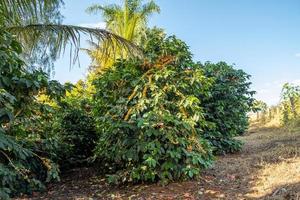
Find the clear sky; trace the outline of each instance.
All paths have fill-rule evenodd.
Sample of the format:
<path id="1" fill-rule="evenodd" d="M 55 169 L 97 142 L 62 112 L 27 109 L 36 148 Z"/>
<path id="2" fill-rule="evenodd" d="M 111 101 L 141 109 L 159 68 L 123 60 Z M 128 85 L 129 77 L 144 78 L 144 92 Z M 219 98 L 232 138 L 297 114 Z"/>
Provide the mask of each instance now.
<path id="1" fill-rule="evenodd" d="M 161 13 L 153 15 L 150 19 L 149 26 L 157 26 L 165 29 L 168 34 L 174 34 L 189 45 L 194 55 L 194 60 L 203 62 L 208 61 L 214 62 L 225 61 L 243 70 L 252 75 L 253 89 L 257 91 L 256 97 L 270 104 L 275 104 L 279 101 L 279 97 L 282 84 L 286 82 L 300 83 L 300 0 L 157 0 L 156 2 L 161 8 Z M 85 9 L 90 5 L 97 3 L 103 4 L 116 3 L 122 3 L 122 0 L 65 0 L 65 5 L 62 12 L 65 17 L 64 23 L 68 24 L 92 26 L 103 26 L 103 21 L 100 15 L 99 16 L 85 14 Z M 80 55 L 80 68 L 76 64 L 70 71 L 69 64 L 69 58 L 67 54 L 55 63 L 56 67 L 54 78 L 62 82 L 70 81 L 75 82 L 85 76 L 90 59 L 83 51 Z"/>

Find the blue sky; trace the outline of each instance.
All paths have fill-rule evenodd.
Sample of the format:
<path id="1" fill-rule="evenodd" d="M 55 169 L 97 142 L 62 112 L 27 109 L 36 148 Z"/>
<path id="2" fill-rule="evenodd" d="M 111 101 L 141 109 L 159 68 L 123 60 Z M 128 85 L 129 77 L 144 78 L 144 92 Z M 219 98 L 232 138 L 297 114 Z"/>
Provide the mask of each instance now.
<path id="1" fill-rule="evenodd" d="M 194 60 L 203 62 L 208 61 L 214 62 L 225 61 L 243 70 L 252 75 L 251 81 L 253 82 L 252 88 L 257 91 L 257 98 L 263 100 L 269 104 L 275 104 L 279 101 L 279 97 L 282 84 L 286 82 L 292 82 L 300 85 L 300 0 L 157 0 L 156 2 L 161 8 L 161 13 L 153 15 L 150 19 L 149 26 L 157 26 L 165 29 L 168 34 L 174 34 L 189 45 L 194 55 Z M 94 26 L 103 26 L 103 21 L 100 15 L 99 16 L 85 14 L 85 9 L 90 5 L 97 3 L 103 4 L 116 3 L 122 3 L 122 0 L 65 0 L 65 5 L 62 12 L 65 17 L 64 23 L 68 24 Z M 62 82 L 70 81 L 75 82 L 86 75 L 87 69 L 90 63 L 89 57 L 83 52 L 80 55 L 80 69 L 76 64 L 70 71 L 69 64 L 69 58 L 67 54 L 60 59 L 55 63 L 56 67 L 54 78 Z"/>

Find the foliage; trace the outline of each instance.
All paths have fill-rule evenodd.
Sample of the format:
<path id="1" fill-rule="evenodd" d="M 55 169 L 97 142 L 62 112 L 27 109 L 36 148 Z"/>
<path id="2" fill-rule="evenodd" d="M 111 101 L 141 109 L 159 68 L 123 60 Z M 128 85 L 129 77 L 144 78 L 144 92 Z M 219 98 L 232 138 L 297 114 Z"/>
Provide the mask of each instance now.
<path id="1" fill-rule="evenodd" d="M 216 64 L 208 63 L 201 65 L 206 76 L 214 79 L 214 84 L 210 91 L 211 95 L 210 97 L 203 100 L 204 108 L 206 112 L 206 119 L 214 124 L 214 126 L 210 126 L 206 131 L 205 138 L 211 141 L 212 145 L 215 147 L 217 153 L 233 152 L 239 150 L 242 143 L 232 138 L 234 137 L 243 134 L 247 128 L 248 122 L 247 112 L 251 111 L 253 100 L 252 96 L 255 92 L 249 90 L 251 82 L 249 82 L 250 76 L 241 70 L 236 70 L 231 66 L 223 62 L 221 62 Z"/>
<path id="2" fill-rule="evenodd" d="M 0 80 L 0 123 L 1 127 L 0 154 L 1 166 L 0 175 L 2 180 L 1 185 L 3 198 L 9 195 L 14 195 L 20 192 L 24 193 L 43 188 L 42 182 L 49 181 L 52 179 L 58 179 L 58 168 L 52 161 L 42 155 L 40 151 L 35 151 L 36 149 L 32 148 L 32 143 L 29 138 L 33 135 L 38 135 L 37 130 L 44 126 L 40 126 L 35 130 L 36 123 L 30 124 L 27 122 L 38 121 L 35 117 L 47 107 L 40 105 L 36 100 L 35 95 L 41 92 L 55 94 L 54 90 L 63 88 L 57 88 L 58 83 L 54 82 L 49 82 L 47 76 L 44 72 L 36 70 L 31 71 L 27 70 L 23 61 L 19 58 L 19 54 L 22 52 L 20 44 L 7 32 L 2 30 L 0 36 L 0 54 L 2 62 L 0 64 L 1 75 Z"/>
<path id="3" fill-rule="evenodd" d="M 266 111 L 268 107 L 266 103 L 260 100 L 254 100 L 252 107 L 252 110 L 253 112 Z"/>
<path id="4" fill-rule="evenodd" d="M 191 55 L 185 43 L 174 37 L 167 37 L 158 29 L 148 30 L 147 39 L 148 43 L 144 43 L 143 52 L 148 59 L 141 61 L 137 60 L 119 61 L 102 76 L 95 80 L 96 93 L 94 100 L 94 112 L 100 137 L 95 152 L 96 157 L 104 163 L 113 175 L 109 176 L 109 180 L 122 182 L 131 181 L 159 181 L 166 182 L 178 179 L 192 178 L 199 174 L 201 168 L 209 166 L 213 158 L 209 142 L 203 138 L 203 127 L 207 125 L 206 121 L 203 116 L 203 110 L 200 99 L 195 95 L 200 93 L 206 96 L 212 83 L 210 79 L 205 77 L 202 70 L 191 63 Z"/>
<path id="5" fill-rule="evenodd" d="M 89 11 L 101 10 L 106 17 L 108 28 L 121 36 L 116 35 L 104 30 L 67 25 L 42 23 L 47 17 L 62 1 L 19 0 L 17 5 L 12 0 L 0 1 L 0 156 L 0 198 L 6 198 L 22 193 L 30 193 L 44 188 L 44 184 L 53 180 L 59 180 L 59 168 L 57 163 L 66 168 L 75 167 L 82 163 L 86 166 L 91 157 L 99 163 L 105 172 L 109 173 L 108 180 L 114 182 L 160 181 L 164 183 L 175 180 L 197 177 L 202 169 L 211 165 L 214 158 L 213 153 L 235 152 L 242 144 L 233 138 L 243 133 L 247 127 L 247 112 L 251 110 L 253 92 L 249 90 L 249 76 L 241 70 L 237 70 L 223 62 L 199 64 L 194 63 L 188 46 L 174 36 L 168 36 L 160 29 L 145 29 L 148 16 L 155 12 L 160 12 L 158 7 L 153 1 L 141 6 L 141 0 L 125 0 L 124 9 L 114 5 L 104 7 L 94 6 Z M 29 45 L 35 51 L 39 49 L 38 42 L 42 38 L 45 43 L 55 40 L 52 44 L 53 58 L 63 51 L 68 43 L 75 45 L 75 61 L 77 56 L 81 33 L 87 34 L 102 41 L 100 49 L 95 49 L 97 56 L 112 52 L 119 60 L 101 74 L 91 73 L 87 82 L 80 81 L 74 86 L 70 84 L 62 85 L 56 81 L 51 81 L 45 72 L 28 66 L 19 58 L 22 53 L 21 45 L 10 33 L 16 33 L 23 46 Z M 135 45 L 125 39 L 140 42 L 144 58 L 130 58 L 120 48 L 137 50 Z"/>
<path id="6" fill-rule="evenodd" d="M 158 181 L 166 182 L 178 179 L 192 178 L 199 174 L 201 168 L 209 166 L 213 159 L 212 150 L 219 153 L 236 151 L 241 148 L 241 143 L 232 137 L 242 134 L 248 126 L 246 113 L 251 109 L 253 91 L 249 91 L 250 82 L 248 82 L 249 76 L 241 70 L 237 70 L 223 62 L 215 64 L 207 63 L 203 65 L 193 63 L 191 54 L 187 45 L 173 35 L 168 37 L 159 29 L 155 28 L 146 32 L 146 36 L 141 39 L 145 60 L 120 60 L 113 67 L 95 81 L 96 93 L 93 100 L 93 109 L 100 139 L 95 150 L 95 155 L 97 159 L 102 161 L 110 173 L 109 181 L 114 182 L 139 181 Z"/>
<path id="7" fill-rule="evenodd" d="M 256 113 L 256 120 L 254 121 L 262 121 L 260 122 L 265 123 L 267 119 L 267 117 L 266 115 L 269 109 L 269 119 L 271 119 L 272 114 L 271 110 L 266 103 L 260 100 L 254 100 L 254 102 L 253 102 L 251 110 L 253 112 L 250 114 Z M 250 119 L 251 121 L 251 117 L 250 115 Z"/>
<path id="8" fill-rule="evenodd" d="M 296 98 L 300 96 L 300 86 L 295 85 L 287 83 L 285 83 L 282 88 L 281 96 L 283 100 L 290 100 L 290 98 Z"/>
<path id="9" fill-rule="evenodd" d="M 56 43 L 56 36 L 49 34 L 48 37 L 40 37 L 36 44 L 32 47 L 32 42 L 28 42 L 22 41 L 22 45 L 23 49 L 22 57 L 23 57 L 28 66 L 34 69 L 41 68 L 49 74 L 54 70 L 54 62 L 57 58 L 56 47 L 54 44 Z M 34 23 L 49 24 L 61 24 L 63 20 L 63 17 L 59 9 L 65 4 L 62 0 L 55 0 L 47 3 L 50 5 L 39 8 L 43 9 L 39 17 L 40 18 L 24 17 L 18 24 L 26 25 Z M 16 25 L 16 23 L 12 23 L 12 25 Z"/>
<path id="10" fill-rule="evenodd" d="M 179 39 L 174 36 L 167 36 L 162 29 L 156 27 L 152 29 L 147 29 L 145 33 L 147 33 L 141 39 L 141 44 L 143 52 L 145 56 L 143 68 L 149 68 L 158 61 L 159 62 L 155 64 L 165 64 L 171 61 L 175 65 L 180 65 L 181 68 L 188 68 L 195 63 L 192 61 L 192 55 L 186 43 Z"/>
<path id="11" fill-rule="evenodd" d="M 58 54 L 64 51 L 66 45 L 70 44 L 76 48 L 71 48 L 70 58 L 76 60 L 80 42 L 80 37 L 81 33 L 89 35 L 92 39 L 111 41 L 115 42 L 107 42 L 108 47 L 116 45 L 120 48 L 131 49 L 136 53 L 137 49 L 135 45 L 120 37 L 105 30 L 58 24 L 51 24 L 49 19 L 55 15 L 61 0 L 48 1 L 32 0 L 21 0 L 17 2 L 9 0 L 0 1 L 0 55 L 1 59 L 0 68 L 0 121 L 1 129 L 0 152 L 1 168 L 0 172 L 1 180 L 1 198 L 5 198 L 20 193 L 29 193 L 35 190 L 43 188 L 43 182 L 48 182 L 52 179 L 59 179 L 57 166 L 51 161 L 60 159 L 57 153 L 61 146 L 61 137 L 57 137 L 56 131 L 60 128 L 59 119 L 60 115 L 54 115 L 55 111 L 59 106 L 61 98 L 65 93 L 65 87 L 54 81 L 49 81 L 47 74 L 40 70 L 36 70 L 27 66 L 19 57 L 23 53 L 20 42 L 22 42 L 22 46 L 35 53 L 38 53 L 42 39 L 45 48 L 51 47 L 51 58 L 55 59 Z M 41 103 L 36 97 L 40 95 L 51 103 Z M 8 32 L 17 34 L 18 41 Z M 17 152 L 26 152 L 26 154 L 21 154 Z M 36 61 L 36 57 L 31 59 Z"/>
<path id="12" fill-rule="evenodd" d="M 141 70 L 141 64 L 131 61 L 126 62 L 119 62 L 102 77 L 95 81 L 97 91 L 94 101 L 94 107 L 100 139 L 95 152 L 98 159 L 106 162 L 114 173 L 118 174 L 119 181 L 153 181 L 160 180 L 164 182 L 184 178 L 192 178 L 199 174 L 201 168 L 209 166 L 213 158 L 209 142 L 202 138 L 203 128 L 206 124 L 199 98 L 195 94 L 200 93 L 206 96 L 212 80 L 205 77 L 201 69 L 182 70 L 179 66 L 170 65 L 159 68 L 153 68 L 146 71 Z"/>
<path id="13" fill-rule="evenodd" d="M 257 116 L 255 121 L 259 123 L 262 123 L 274 126 L 282 126 L 289 129 L 290 128 L 294 128 L 299 126 L 300 124 L 300 120 L 299 116 L 300 110 L 300 86 L 290 83 L 286 83 L 282 85 L 281 96 L 280 102 L 276 105 L 271 106 L 267 106 L 265 103 L 261 103 L 260 101 L 255 102 L 255 106 L 260 108 L 261 112 L 257 112 Z"/>
<path id="14" fill-rule="evenodd" d="M 0 154 L 1 152 L 0 161 L 0 171 L 1 187 L 0 198 L 7 199 L 9 196 L 21 193 L 31 193 L 32 191 L 43 190 L 44 186 L 42 182 L 49 182 L 54 179 L 55 180 L 59 180 L 58 173 L 59 171 L 57 166 L 49 159 L 40 157 L 30 150 L 25 148 L 21 145 L 11 136 L 7 136 L 1 128 L 0 137 Z"/>
<path id="15" fill-rule="evenodd" d="M 295 86 L 291 84 L 287 83 L 285 85 L 284 83 L 281 94 L 282 99 L 285 103 L 284 106 L 286 115 L 285 118 L 285 123 L 287 123 L 289 117 L 287 113 L 288 113 L 288 108 L 290 108 L 290 111 L 292 114 L 293 115 L 292 118 L 297 118 L 298 116 L 296 105 L 297 105 L 297 99 L 299 99 L 300 95 L 300 86 Z M 285 104 L 288 102 L 288 105 Z"/>
<path id="16" fill-rule="evenodd" d="M 140 42 L 141 36 L 143 36 L 147 26 L 147 20 L 153 13 L 160 12 L 159 6 L 152 0 L 142 5 L 143 0 L 124 0 L 124 7 L 114 4 L 103 6 L 97 4 L 90 6 L 87 10 L 88 13 L 101 13 L 104 20 L 106 24 L 107 29 L 116 34 L 132 42 L 139 44 Z M 128 53 L 121 48 L 117 47 L 106 48 L 107 43 L 111 43 L 110 39 L 103 42 L 99 44 L 91 42 L 92 46 L 92 50 L 88 50 L 89 54 L 93 60 L 96 71 L 100 72 L 112 66 L 115 60 L 121 58 L 128 58 Z M 104 51 L 104 48 L 108 51 Z"/>
<path id="17" fill-rule="evenodd" d="M 43 94 L 39 94 L 38 101 L 45 105 L 50 106 L 50 113 L 46 114 L 51 118 L 39 120 L 44 123 L 43 127 L 39 127 L 39 135 L 46 135 L 43 133 L 47 133 L 45 139 L 51 143 L 48 150 L 53 154 L 47 156 L 60 165 L 60 170 L 66 170 L 87 164 L 89 157 L 92 156 L 92 151 L 95 145 L 95 141 L 97 138 L 95 131 L 95 127 L 94 120 L 91 115 L 90 103 L 92 95 L 92 91 L 89 84 L 80 80 L 75 85 L 67 83 L 63 86 L 64 90 L 57 90 L 47 95 Z M 46 116 L 40 113 L 37 117 Z M 59 97 L 55 99 L 52 95 Z M 56 89 L 59 88 L 57 84 Z M 58 91 L 64 92 L 62 94 Z"/>
<path id="18" fill-rule="evenodd" d="M 103 53 L 105 53 L 108 48 L 112 47 L 116 48 L 117 47 L 123 49 L 124 51 L 131 50 L 129 53 L 135 53 L 139 54 L 137 47 L 132 43 L 117 35 L 105 30 L 101 29 L 82 27 L 69 25 L 55 24 L 50 23 L 49 19 L 49 15 L 57 15 L 57 11 L 63 0 L 41 1 L 43 0 L 19 0 L 17 4 L 14 0 L 0 0 L 0 27 L 14 34 L 18 34 L 18 41 L 22 43 L 26 48 L 27 52 L 38 52 L 42 40 L 44 43 L 44 52 L 52 51 L 50 57 L 55 58 L 62 53 L 63 53 L 67 45 L 71 45 L 70 52 L 70 58 L 75 62 L 78 58 L 78 53 L 80 45 L 80 37 L 83 35 L 87 35 L 94 40 L 106 41 L 107 45 L 103 47 Z"/>
<path id="19" fill-rule="evenodd" d="M 93 155 L 93 151 L 97 138 L 94 119 L 86 112 L 82 110 L 74 108 L 69 108 L 63 114 L 61 121 L 61 127 L 60 134 L 62 141 L 67 147 L 65 152 L 62 152 L 63 156 L 62 155 L 61 167 L 66 168 L 72 168 L 77 166 L 81 164 L 86 164 L 89 158 Z"/>
<path id="20" fill-rule="evenodd" d="M 75 104 L 71 100 L 69 103 L 73 106 L 65 112 L 62 112 L 66 106 L 65 99 L 66 89 L 70 89 L 70 84 L 62 85 L 56 81 L 49 81 L 47 74 L 42 71 L 29 69 L 19 57 L 22 52 L 20 44 L 8 32 L 2 31 L 0 39 L 1 43 L 0 50 L 1 57 L 2 55 L 0 85 L 0 112 L 1 126 L 2 128 L 0 146 L 1 171 L 3 178 L 1 194 L 5 197 L 15 195 L 19 193 L 30 193 L 44 188 L 44 183 L 53 179 L 58 180 L 58 174 L 59 170 L 56 163 L 65 164 L 69 162 L 74 156 L 78 160 L 85 156 L 90 156 L 93 148 L 93 143 L 89 140 L 95 137 L 95 131 L 93 131 L 93 123 L 90 117 L 81 112 L 77 112 Z M 25 151 L 24 155 L 19 153 Z"/>
<path id="21" fill-rule="evenodd" d="M 140 34 L 146 29 L 147 21 L 150 15 L 156 12 L 160 12 L 159 6 L 152 0 L 143 5 L 142 4 L 142 0 L 124 0 L 123 3 L 124 3 L 123 7 L 118 5 L 114 4 L 103 6 L 97 4 L 90 6 L 87 10 L 88 13 L 101 13 L 105 21 L 107 28 L 111 31 L 131 41 L 136 41 L 140 38 Z"/>

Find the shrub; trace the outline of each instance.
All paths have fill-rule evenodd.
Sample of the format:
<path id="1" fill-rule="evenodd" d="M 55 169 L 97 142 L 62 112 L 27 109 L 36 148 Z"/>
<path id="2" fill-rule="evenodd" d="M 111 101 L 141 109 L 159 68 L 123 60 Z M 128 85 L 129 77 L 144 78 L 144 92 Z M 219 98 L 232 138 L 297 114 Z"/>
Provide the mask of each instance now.
<path id="1" fill-rule="evenodd" d="M 224 62 L 222 62 L 215 64 L 208 62 L 201 66 L 206 76 L 214 79 L 213 85 L 210 91 L 211 95 L 207 98 L 203 98 L 203 104 L 205 111 L 205 117 L 208 121 L 213 122 L 214 126 L 211 126 L 205 129 L 205 138 L 208 139 L 215 148 L 215 153 L 231 153 L 240 149 L 242 145 L 241 142 L 233 138 L 234 137 L 243 134 L 246 130 L 248 126 L 248 119 L 247 114 L 251 109 L 254 98 L 251 98 L 255 92 L 250 90 L 251 83 L 249 80 L 250 76 L 241 70 L 237 70 Z"/>
<path id="2" fill-rule="evenodd" d="M 166 182 L 179 179 L 192 178 L 199 174 L 201 168 L 210 166 L 213 160 L 212 149 L 208 141 L 203 138 L 204 128 L 208 124 L 205 118 L 201 100 L 197 95 L 207 96 L 212 83 L 211 79 L 204 76 L 203 71 L 192 62 L 188 46 L 174 36 L 168 37 L 159 29 L 147 30 L 146 36 L 141 40 L 146 60 L 120 60 L 111 69 L 94 81 L 96 92 L 93 102 L 93 109 L 100 138 L 95 149 L 95 156 L 102 161 L 111 174 L 109 180 L 114 182 L 137 181 L 159 181 Z"/>
<path id="3" fill-rule="evenodd" d="M 145 56 L 145 63 L 150 62 L 155 62 L 167 56 L 172 56 L 174 59 L 172 63 L 182 68 L 188 68 L 194 64 L 192 58 L 192 54 L 189 49 L 189 46 L 184 42 L 173 35 L 172 36 L 168 36 L 164 33 L 163 29 L 157 28 L 155 28 L 147 30 L 145 35 L 141 38 L 141 42 L 142 50 Z"/>
<path id="4" fill-rule="evenodd" d="M 168 37 L 159 29 L 155 29 L 146 31 L 146 36 L 141 40 L 145 58 L 141 61 L 132 59 L 119 61 L 109 70 L 94 80 L 95 92 L 93 110 L 97 126 L 97 130 L 100 138 L 95 149 L 95 157 L 102 161 L 104 167 L 110 174 L 109 181 L 113 182 L 136 181 L 158 181 L 166 182 L 178 179 L 192 178 L 199 174 L 201 168 L 210 166 L 213 160 L 213 153 L 222 153 L 238 151 L 243 143 L 233 138 L 245 132 L 247 125 L 247 112 L 251 108 L 253 92 L 249 90 L 249 76 L 241 70 L 237 70 L 223 62 L 215 64 L 207 63 L 203 65 L 193 63 L 191 54 L 187 45 L 174 36 Z"/>
<path id="5" fill-rule="evenodd" d="M 164 182 L 183 178 L 192 178 L 199 174 L 201 168 L 210 166 L 213 158 L 211 148 L 208 141 L 203 138 L 203 128 L 207 125 L 201 105 L 201 101 L 195 94 L 201 93 L 206 96 L 211 84 L 211 79 L 205 77 L 201 69 L 187 69 L 183 70 L 179 67 L 170 65 L 159 68 L 152 68 L 146 71 L 142 70 L 138 63 L 129 61 L 116 63 L 114 67 L 102 77 L 95 81 L 96 89 L 94 112 L 96 116 L 98 130 L 100 137 L 95 152 L 98 159 L 105 161 L 115 175 L 109 180 L 128 181 L 155 181 L 160 180 Z"/>
<path id="6" fill-rule="evenodd" d="M 21 193 L 30 193 L 36 190 L 43 189 L 43 183 L 51 181 L 53 179 L 59 179 L 57 166 L 49 159 L 40 154 L 40 149 L 33 148 L 40 137 L 34 138 L 38 133 L 41 127 L 38 115 L 42 106 L 36 101 L 35 97 L 39 92 L 52 90 L 53 82 L 48 82 L 48 76 L 43 72 L 39 70 L 27 70 L 25 64 L 18 56 L 22 51 L 21 45 L 17 42 L 12 35 L 0 29 L 0 56 L 1 60 L 0 65 L 0 152 L 0 198 L 5 199 L 11 196 Z"/>
<path id="7" fill-rule="evenodd" d="M 0 177 L 1 181 L 0 198 L 7 199 L 8 196 L 13 196 L 22 193 L 30 194 L 34 191 L 44 190 L 44 183 L 47 183 L 53 180 L 59 180 L 59 170 L 57 165 L 45 155 L 41 155 L 42 149 L 45 149 L 47 147 L 40 148 L 36 148 L 39 146 L 37 140 L 33 141 L 23 138 L 23 140 L 19 140 L 12 136 L 7 135 L 3 129 L 0 129 Z M 41 141 L 46 141 L 44 140 L 38 140 Z"/>
<path id="8" fill-rule="evenodd" d="M 60 163 L 61 163 L 62 167 L 66 168 L 75 167 L 81 164 L 87 163 L 88 158 L 92 156 L 93 150 L 95 146 L 95 142 L 97 138 L 94 119 L 85 112 L 79 109 L 73 108 L 69 108 L 64 113 L 61 120 L 61 128 L 60 132 L 61 132 L 62 141 L 66 146 L 65 152 L 62 152 L 63 158 Z"/>

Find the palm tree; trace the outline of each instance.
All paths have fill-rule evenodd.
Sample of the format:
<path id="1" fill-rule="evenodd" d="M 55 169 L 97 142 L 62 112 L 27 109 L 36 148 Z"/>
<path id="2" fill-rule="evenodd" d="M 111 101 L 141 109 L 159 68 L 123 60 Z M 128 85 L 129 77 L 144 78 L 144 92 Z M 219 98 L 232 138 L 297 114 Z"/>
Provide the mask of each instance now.
<path id="1" fill-rule="evenodd" d="M 87 12 L 96 14 L 101 13 L 105 21 L 107 29 L 112 32 L 124 38 L 129 41 L 133 42 L 138 43 L 141 36 L 144 32 L 147 26 L 147 22 L 150 15 L 156 12 L 159 13 L 160 9 L 158 5 L 152 0 L 145 4 L 142 4 L 143 0 L 124 0 L 124 7 L 114 4 L 103 6 L 97 4 L 87 8 Z M 106 40 L 99 45 L 95 43 L 91 42 L 93 49 L 88 51 L 93 60 L 97 67 L 109 67 L 113 63 L 115 58 L 126 57 L 128 53 L 114 45 L 118 48 L 107 48 L 107 42 L 110 42 Z M 107 49 L 106 53 L 107 54 L 103 55 L 103 48 Z M 110 55 L 114 52 L 114 56 Z"/>
<path id="2" fill-rule="evenodd" d="M 82 34 L 90 36 L 94 40 L 105 41 L 107 45 L 113 47 L 114 45 L 127 50 L 134 50 L 133 52 L 138 53 L 136 50 L 138 49 L 134 44 L 119 36 L 103 29 L 89 28 L 77 26 L 56 24 L 45 24 L 39 23 L 43 15 L 44 10 L 52 6 L 56 6 L 63 0 L 52 0 L 48 1 L 40 0 L 0 0 L 0 28 L 7 30 L 12 33 L 17 35 L 21 43 L 34 49 L 35 46 L 41 38 L 46 38 L 55 37 L 55 43 L 50 45 L 55 45 L 55 53 L 58 54 L 63 53 L 67 45 L 71 45 L 70 59 L 74 61 L 78 60 L 78 53 L 80 45 L 80 38 Z M 50 41 L 46 46 L 53 40 Z M 102 52 L 105 54 L 106 51 Z"/>

